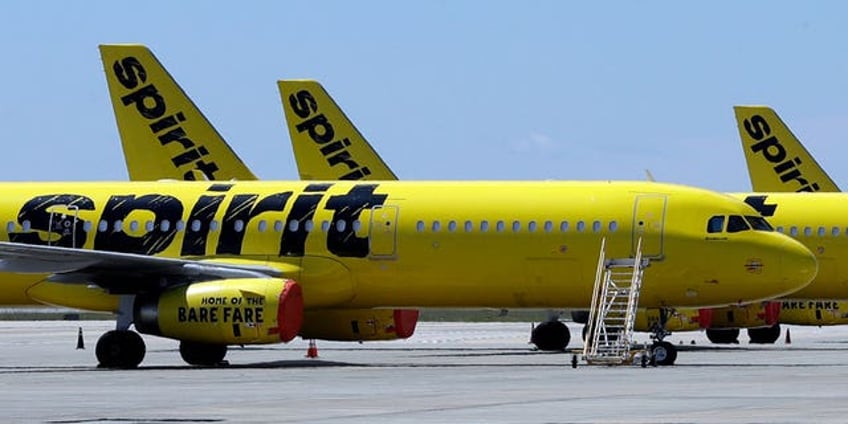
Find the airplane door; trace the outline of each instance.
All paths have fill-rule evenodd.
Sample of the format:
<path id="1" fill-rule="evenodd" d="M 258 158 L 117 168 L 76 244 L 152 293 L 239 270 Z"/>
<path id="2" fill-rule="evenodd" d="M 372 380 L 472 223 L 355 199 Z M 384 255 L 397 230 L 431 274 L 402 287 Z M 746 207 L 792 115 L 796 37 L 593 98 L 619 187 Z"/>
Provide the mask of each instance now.
<path id="1" fill-rule="evenodd" d="M 50 213 L 49 218 L 49 231 L 47 244 L 74 248 L 81 247 L 79 241 L 83 234 L 77 234 L 77 227 L 79 208 L 74 205 L 56 205 L 49 208 Z"/>
<path id="2" fill-rule="evenodd" d="M 632 253 L 635 255 L 638 240 L 642 237 L 642 255 L 646 258 L 661 258 L 663 254 L 663 230 L 665 210 L 666 208 L 667 196 L 658 194 L 656 195 L 638 195 L 635 201 L 633 223 L 632 248 Z"/>
<path id="3" fill-rule="evenodd" d="M 398 212 L 398 207 L 391 205 L 377 205 L 372 208 L 369 229 L 369 239 L 370 253 L 371 257 L 383 259 L 393 259 L 397 257 L 396 246 L 396 223 Z"/>

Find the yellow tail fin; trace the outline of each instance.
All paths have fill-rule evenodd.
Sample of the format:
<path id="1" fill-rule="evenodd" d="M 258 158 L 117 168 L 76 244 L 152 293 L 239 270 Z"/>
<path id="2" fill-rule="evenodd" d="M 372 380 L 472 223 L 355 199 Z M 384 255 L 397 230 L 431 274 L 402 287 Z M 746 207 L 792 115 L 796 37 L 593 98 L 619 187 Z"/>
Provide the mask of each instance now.
<path id="1" fill-rule="evenodd" d="M 839 188 L 815 160 L 785 124 L 771 108 L 764 106 L 735 106 L 734 109 L 753 190 L 757 192 L 840 192 Z"/>
<path id="2" fill-rule="evenodd" d="M 397 180 L 396 176 L 374 150 L 330 96 L 318 82 L 310 80 L 280 80 L 278 84 L 299 173 L 302 180 Z"/>
<path id="3" fill-rule="evenodd" d="M 151 180 L 166 179 L 189 180 L 203 179 L 212 180 L 256 180 L 255 176 L 234 152 L 147 47 L 142 45 L 124 44 L 120 45 L 100 45 L 100 51 L 129 175 L 131 180 Z"/>

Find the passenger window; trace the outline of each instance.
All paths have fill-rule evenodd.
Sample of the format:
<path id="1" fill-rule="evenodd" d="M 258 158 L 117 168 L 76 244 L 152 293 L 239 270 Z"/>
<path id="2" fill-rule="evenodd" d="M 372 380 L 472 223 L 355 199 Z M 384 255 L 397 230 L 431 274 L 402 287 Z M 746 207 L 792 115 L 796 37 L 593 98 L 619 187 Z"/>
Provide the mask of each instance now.
<path id="1" fill-rule="evenodd" d="M 448 231 L 451 232 L 455 232 L 457 228 L 457 224 L 456 221 L 451 220 L 448 224 Z"/>
<path id="2" fill-rule="evenodd" d="M 824 237 L 826 233 L 826 231 L 825 227 L 821 226 L 817 228 L 819 229 L 818 230 L 817 233 L 819 237 Z"/>
<path id="3" fill-rule="evenodd" d="M 553 223 L 550 221 L 545 221 L 544 226 L 544 231 L 547 233 L 549 233 L 553 231 Z"/>
<path id="4" fill-rule="evenodd" d="M 339 232 L 343 232 L 346 228 L 346 221 L 344 220 L 340 220 L 336 222 L 336 230 Z"/>
<path id="5" fill-rule="evenodd" d="M 31 222 L 28 220 L 24 220 L 22 223 L 22 231 L 25 232 L 29 232 L 31 228 Z"/>
<path id="6" fill-rule="evenodd" d="M 425 225 L 424 221 L 419 220 L 416 225 L 416 230 L 419 232 L 423 232 L 425 229 L 426 225 Z"/>
<path id="7" fill-rule="evenodd" d="M 614 232 L 617 230 L 618 226 L 617 221 L 613 220 L 614 221 L 610 221 L 608 225 L 608 228 L 610 232 Z"/>
<path id="8" fill-rule="evenodd" d="M 176 230 L 179 232 L 181 232 L 185 230 L 185 222 L 182 220 L 178 220 L 176 223 Z"/>
<path id="9" fill-rule="evenodd" d="M 486 220 L 482 220 L 480 224 L 480 231 L 483 232 L 487 232 L 489 229 L 489 222 Z"/>
<path id="10" fill-rule="evenodd" d="M 304 229 L 307 232 L 311 232 L 314 228 L 314 224 L 313 220 L 310 219 L 305 222 Z"/>
<path id="11" fill-rule="evenodd" d="M 583 232 L 585 228 L 585 224 L 584 221 L 580 220 L 579 220 L 576 225 L 576 231 L 581 232 Z"/>
<path id="12" fill-rule="evenodd" d="M 808 226 L 804 228 L 804 235 L 808 237 L 811 236 L 812 236 L 812 228 Z"/>
<path id="13" fill-rule="evenodd" d="M 763 217 L 757 216 L 745 216 L 752 229 L 759 231 L 773 231 L 772 227 Z"/>
<path id="14" fill-rule="evenodd" d="M 299 228 L 299 221 L 293 219 L 289 221 L 288 227 L 289 231 L 293 232 L 297 232 Z"/>
<path id="15" fill-rule="evenodd" d="M 441 226 L 440 221 L 436 220 L 432 222 L 432 226 L 431 228 L 432 232 L 439 232 L 441 228 Z"/>
<path id="16" fill-rule="evenodd" d="M 324 232 L 328 232 L 330 228 L 331 225 L 329 221 L 325 220 L 323 220 L 321 226 L 321 231 Z"/>
<path id="17" fill-rule="evenodd" d="M 515 232 L 519 232 L 521 228 L 521 224 L 520 221 L 516 221 L 518 220 L 512 222 L 512 231 Z"/>
<path id="18" fill-rule="evenodd" d="M 160 231 L 165 232 L 169 231 L 170 227 L 170 221 L 166 219 L 160 223 Z"/>
<path id="19" fill-rule="evenodd" d="M 153 222 L 151 221 L 146 221 L 145 224 L 145 229 L 148 233 L 149 232 L 153 231 L 155 227 Z"/>
<path id="20" fill-rule="evenodd" d="M 798 235 L 798 229 L 796 226 L 792 226 L 791 228 L 790 226 L 790 235 L 793 237 L 797 237 Z"/>
<path id="21" fill-rule="evenodd" d="M 470 221 L 465 221 L 464 226 L 464 230 L 465 232 L 469 232 L 473 231 L 473 222 L 469 220 Z"/>
<path id="22" fill-rule="evenodd" d="M 531 232 L 535 232 L 537 228 L 537 223 L 534 221 L 530 221 L 528 224 L 528 231 Z"/>
<path id="23" fill-rule="evenodd" d="M 707 231 L 709 233 L 719 233 L 723 231 L 724 225 L 725 216 L 713 216 L 708 220 Z"/>
<path id="24" fill-rule="evenodd" d="M 92 222 L 87 220 L 84 222 L 83 231 L 87 233 L 91 231 L 92 229 Z"/>
<path id="25" fill-rule="evenodd" d="M 214 220 L 210 221 L 209 227 L 211 232 L 217 231 L 219 226 L 219 222 L 218 221 L 213 219 Z"/>
<path id="26" fill-rule="evenodd" d="M 360 220 L 356 219 L 358 220 L 354 220 L 352 224 L 352 228 L 354 232 L 359 232 L 362 224 Z"/>
<path id="27" fill-rule="evenodd" d="M 196 219 L 191 222 L 191 231 L 196 232 L 200 231 L 201 226 L 201 222 L 198 220 Z"/>
<path id="28" fill-rule="evenodd" d="M 103 232 L 107 231 L 108 227 L 108 224 L 106 220 L 101 220 L 98 225 L 98 230 L 99 232 Z"/>
<path id="29" fill-rule="evenodd" d="M 776 226 L 776 231 L 780 233 L 784 233 L 784 227 L 780 226 L 778 226 L 777 228 Z"/>
<path id="30" fill-rule="evenodd" d="M 265 232 L 267 229 L 267 221 L 265 220 L 260 220 L 258 224 L 257 228 L 259 232 Z"/>
<path id="31" fill-rule="evenodd" d="M 831 231 L 831 235 L 835 237 L 835 236 L 839 236 L 840 232 L 840 228 L 838 227 L 832 227 Z"/>
<path id="32" fill-rule="evenodd" d="M 560 231 L 563 232 L 567 232 L 569 227 L 569 225 L 568 221 L 561 221 L 560 226 Z"/>
<path id="33" fill-rule="evenodd" d="M 742 216 L 736 215 L 732 215 L 728 217 L 727 232 L 732 233 L 749 230 L 750 228 L 749 226 Z"/>
<path id="34" fill-rule="evenodd" d="M 15 223 L 11 221 L 10 220 L 7 224 L 6 229 L 8 233 L 14 232 L 15 228 Z"/>
<path id="35" fill-rule="evenodd" d="M 131 232 L 137 232 L 139 228 L 139 224 L 138 221 L 133 220 L 132 222 L 131 220 L 129 227 Z"/>
<path id="36" fill-rule="evenodd" d="M 237 232 L 242 232 L 244 229 L 245 223 L 243 220 L 239 219 L 234 222 L 234 230 Z"/>
<path id="37" fill-rule="evenodd" d="M 113 224 L 113 232 L 121 232 L 123 224 L 122 220 L 115 220 Z M 27 231 L 29 227 L 29 221 L 24 221 L 24 225 L 25 229 L 24 231 Z"/>
<path id="38" fill-rule="evenodd" d="M 597 233 L 601 231 L 602 225 L 603 224 L 599 221 L 594 221 L 592 225 L 592 228 L 593 232 Z"/>
<path id="39" fill-rule="evenodd" d="M 505 228 L 505 224 L 504 221 L 497 221 L 496 226 L 496 231 L 499 232 L 503 232 Z"/>

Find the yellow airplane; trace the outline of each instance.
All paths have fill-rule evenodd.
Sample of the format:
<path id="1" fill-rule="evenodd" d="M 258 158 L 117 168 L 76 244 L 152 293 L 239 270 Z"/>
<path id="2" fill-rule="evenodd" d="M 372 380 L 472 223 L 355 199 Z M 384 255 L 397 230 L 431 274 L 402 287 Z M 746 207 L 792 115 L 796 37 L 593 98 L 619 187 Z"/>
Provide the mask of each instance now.
<path id="1" fill-rule="evenodd" d="M 99 47 L 130 179 L 134 181 L 181 180 L 234 180 L 245 181 L 257 179 L 150 50 L 146 46 L 137 44 L 106 44 Z M 387 340 L 410 337 L 414 332 L 419 316 L 418 310 L 402 309 L 363 309 L 359 310 L 308 312 L 300 334 L 305 339 L 353 341 Z M 348 172 L 341 172 L 322 158 L 313 162 L 297 162 L 301 173 L 311 175 L 311 179 L 338 180 Z M 396 179 L 379 158 L 360 158 L 365 152 L 357 152 L 350 148 L 346 149 L 357 153 L 357 159 L 372 171 L 360 179 Z M 151 100 L 151 109 L 159 107 L 166 109 L 165 117 L 152 123 L 138 107 L 129 107 L 137 97 L 146 92 Z M 345 133 L 356 128 L 341 128 L 337 126 L 336 131 L 345 140 L 352 141 L 356 149 L 358 133 Z M 144 91 L 126 89 L 126 84 L 134 78 L 141 79 L 142 72 L 145 85 Z M 127 73 L 124 63 L 130 69 L 138 69 L 137 73 Z"/>
<path id="2" fill-rule="evenodd" d="M 808 284 L 818 266 L 806 247 L 774 231 L 743 202 L 708 191 L 681 186 L 640 182 L 177 182 L 142 183 L 17 183 L 4 185 L 0 208 L 0 270 L 13 277 L 35 275 L 42 295 L 62 293 L 55 286 L 84 287 L 92 284 L 105 290 L 119 312 L 118 328 L 98 340 L 97 357 L 104 367 L 134 367 L 143 359 L 143 340 L 128 329 L 131 322 L 139 332 L 179 339 L 184 360 L 194 364 L 216 364 L 224 358 L 226 345 L 288 341 L 299 333 L 307 311 L 418 307 L 584 307 L 590 302 L 599 244 L 605 238 L 609 257 L 630 257 L 639 238 L 643 240 L 645 256 L 653 258 L 645 278 L 640 303 L 646 307 L 722 305 L 782 296 Z M 86 308 L 91 300 L 82 295 L 37 299 L 48 304 Z M 709 224 L 724 219 L 746 227 L 708 232 Z"/>

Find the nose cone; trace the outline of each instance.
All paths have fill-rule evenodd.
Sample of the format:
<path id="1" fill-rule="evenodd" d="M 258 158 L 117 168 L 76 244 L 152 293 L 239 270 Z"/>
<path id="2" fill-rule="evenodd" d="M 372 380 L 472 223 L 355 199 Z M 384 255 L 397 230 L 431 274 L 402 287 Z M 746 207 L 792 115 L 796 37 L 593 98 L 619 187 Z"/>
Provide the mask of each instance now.
<path id="1" fill-rule="evenodd" d="M 815 277 L 818 271 L 818 263 L 813 253 L 799 242 L 786 236 L 782 236 L 786 239 L 782 244 L 780 252 L 780 274 L 782 278 L 778 283 L 779 287 L 786 291 L 780 295 L 782 296 L 790 294 L 808 285 Z"/>

